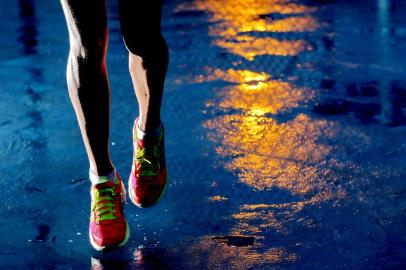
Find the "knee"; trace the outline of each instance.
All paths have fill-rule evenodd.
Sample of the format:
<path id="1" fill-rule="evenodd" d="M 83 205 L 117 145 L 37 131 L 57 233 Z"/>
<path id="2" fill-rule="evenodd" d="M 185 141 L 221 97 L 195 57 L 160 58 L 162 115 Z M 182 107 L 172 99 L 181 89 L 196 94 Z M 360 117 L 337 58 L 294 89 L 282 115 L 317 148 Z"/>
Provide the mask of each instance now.
<path id="1" fill-rule="evenodd" d="M 102 63 L 105 59 L 107 47 L 107 33 L 100 35 L 96 35 L 84 37 L 80 37 L 71 39 L 70 45 L 70 49 L 71 55 L 79 61 L 85 64 L 98 64 Z"/>
<path id="2" fill-rule="evenodd" d="M 123 35 L 124 42 L 128 51 L 136 55 L 141 57 L 145 60 L 154 60 L 154 59 L 162 61 L 162 58 L 167 58 L 168 54 L 168 48 L 164 39 L 160 33 L 153 35 L 149 33 L 138 33 L 140 34 L 127 35 Z"/>

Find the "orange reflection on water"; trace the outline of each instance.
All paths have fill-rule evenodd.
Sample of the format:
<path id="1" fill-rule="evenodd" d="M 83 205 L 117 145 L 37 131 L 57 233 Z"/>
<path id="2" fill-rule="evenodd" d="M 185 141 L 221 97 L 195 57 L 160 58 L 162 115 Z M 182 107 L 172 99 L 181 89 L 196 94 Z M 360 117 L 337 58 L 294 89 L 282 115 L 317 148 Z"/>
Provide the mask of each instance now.
<path id="1" fill-rule="evenodd" d="M 227 40 L 217 40 L 213 43 L 218 46 L 226 49 L 232 53 L 243 57 L 249 60 L 253 60 L 257 56 L 265 55 L 286 56 L 294 56 L 299 54 L 307 49 L 309 50 L 312 48 L 303 40 L 280 40 L 273 38 L 269 37 L 261 38 L 256 38 L 249 36 L 240 36 L 235 38 L 236 42 L 231 42 Z"/>
<path id="2" fill-rule="evenodd" d="M 214 69 L 207 67 L 205 72 L 209 75 L 204 76 L 202 75 L 196 78 L 195 77 L 195 82 L 199 83 L 204 82 L 215 81 L 220 80 L 233 83 L 246 85 L 255 82 L 260 82 L 265 81 L 270 79 L 270 75 L 265 72 L 256 72 L 249 70 L 245 70 L 229 69 L 225 71 L 218 69 Z"/>
<path id="3" fill-rule="evenodd" d="M 290 233 L 292 220 L 298 225 L 313 229 L 315 222 L 309 217 L 303 216 L 297 220 L 297 214 L 306 206 L 319 204 L 324 201 L 337 198 L 337 190 L 333 190 L 327 179 L 334 179 L 336 173 L 327 164 L 326 159 L 331 155 L 332 146 L 323 142 L 336 138 L 338 128 L 335 124 L 325 120 L 316 120 L 304 114 L 299 114 L 291 120 L 284 123 L 279 123 L 275 120 L 260 114 L 251 116 L 248 112 L 243 114 L 235 114 L 222 116 L 206 122 L 206 127 L 212 131 L 210 138 L 220 143 L 216 150 L 219 155 L 226 158 L 225 168 L 238 174 L 238 180 L 250 186 L 254 191 L 281 190 L 296 199 L 291 203 L 279 203 L 245 204 L 241 206 L 239 211 L 231 215 L 236 221 L 229 232 L 233 235 L 251 235 L 258 239 L 265 238 L 264 233 L 273 231 L 281 235 L 286 235 Z M 226 95 L 225 100 L 229 99 Z"/>
<path id="4" fill-rule="evenodd" d="M 208 106 L 220 107 L 226 109 L 242 109 L 247 115 L 254 116 L 262 116 L 269 113 L 274 114 L 284 109 L 297 107 L 299 102 L 312 99 L 314 95 L 313 91 L 297 87 L 287 82 L 274 80 L 270 80 L 271 76 L 264 72 L 256 72 L 248 70 L 241 70 L 229 69 L 225 71 L 218 69 L 212 70 L 206 67 L 206 71 L 210 74 L 206 76 L 200 76 L 195 80 L 199 82 L 221 80 L 235 84 L 227 88 L 221 95 L 221 103 L 208 102 Z M 249 120 L 250 118 L 245 119 Z"/>
<path id="5" fill-rule="evenodd" d="M 234 235 L 252 235 L 259 239 L 263 237 L 263 232 L 275 231 L 279 234 L 286 235 L 290 234 L 290 227 L 289 225 L 292 220 L 295 220 L 295 224 L 310 228 L 314 227 L 315 223 L 310 217 L 302 216 L 299 219 L 295 217 L 305 206 L 317 204 L 331 198 L 332 196 L 331 192 L 327 191 L 323 191 L 313 196 L 309 196 L 312 198 L 300 201 L 288 203 L 262 204 L 245 204 L 240 207 L 240 211 L 232 216 L 238 221 L 232 226 L 231 233 Z"/>
<path id="6" fill-rule="evenodd" d="M 256 238 L 262 238 L 259 233 L 264 229 L 268 230 L 272 229 L 280 231 L 283 231 L 284 227 L 284 223 L 277 219 L 272 211 L 256 211 L 250 212 L 246 211 L 242 211 L 231 216 L 239 221 L 234 225 L 231 231 L 233 235 L 240 235 L 247 234 L 256 235 Z"/>
<path id="7" fill-rule="evenodd" d="M 232 226 L 229 234 L 237 236 L 249 235 L 258 240 L 265 238 L 268 232 L 289 233 L 289 221 L 308 204 L 316 204 L 334 197 L 324 178 L 332 174 L 328 166 L 323 166 L 327 157 L 331 154 L 333 148 L 322 140 L 336 136 L 334 124 L 324 120 L 316 120 L 302 113 L 280 123 L 271 117 L 281 112 L 286 112 L 315 97 L 313 91 L 285 82 L 273 79 L 269 73 L 246 70 L 206 68 L 207 76 L 199 76 L 194 82 L 222 81 L 231 83 L 219 92 L 217 101 L 211 101 L 206 104 L 208 108 L 223 109 L 224 115 L 206 121 L 205 126 L 209 131 L 209 138 L 217 143 L 216 153 L 225 158 L 225 169 L 238 174 L 238 180 L 256 191 L 280 190 L 295 198 L 292 203 L 282 203 L 244 204 L 230 217 L 236 221 Z M 293 33 L 316 31 L 320 26 L 318 21 L 311 13 L 316 9 L 287 0 L 197 0 L 192 3 L 178 5 L 178 11 L 193 10 L 208 11 L 212 23 L 209 27 L 208 32 L 213 44 L 252 62 L 258 56 L 268 55 L 290 57 L 313 49 L 309 42 L 297 36 L 287 36 Z M 298 254 L 287 252 L 285 248 L 275 247 L 266 249 L 258 243 L 252 246 L 238 248 L 217 242 L 208 237 L 195 244 L 191 249 L 190 254 L 199 254 L 203 250 L 208 253 L 208 268 L 215 268 L 227 264 L 232 268 L 245 269 L 269 263 L 288 263 L 298 260 Z M 307 227 L 314 226 L 311 219 L 296 221 Z M 217 199 L 217 203 L 225 203 Z M 285 33 L 282 39 L 280 33 Z"/>
<path id="8" fill-rule="evenodd" d="M 301 88 L 287 82 L 272 80 L 270 75 L 264 72 L 256 72 L 248 70 L 239 70 L 229 69 L 224 71 L 217 69 L 205 68 L 208 75 L 199 77 L 199 82 L 222 80 L 233 84 L 224 88 L 219 94 L 219 101 L 206 103 L 209 108 L 216 107 L 222 108 L 226 111 L 240 111 L 206 121 L 205 126 L 210 132 L 210 138 L 218 143 L 216 150 L 219 155 L 226 158 L 225 168 L 230 171 L 238 173 L 238 180 L 252 187 L 255 191 L 278 189 L 286 191 L 293 196 L 299 196 L 300 200 L 293 203 L 271 204 L 248 204 L 242 205 L 239 211 L 230 216 L 238 222 L 233 224 L 230 231 L 230 235 L 251 235 L 258 239 L 263 239 L 265 232 L 274 231 L 282 235 L 290 234 L 289 222 L 304 206 L 319 203 L 335 196 L 326 182 L 324 178 L 332 174 L 330 170 L 322 165 L 332 149 L 330 145 L 320 142 L 321 140 L 336 136 L 335 125 L 325 120 L 315 120 L 304 114 L 299 114 L 292 119 L 284 123 L 279 123 L 270 116 L 296 107 L 314 97 L 313 91 Z M 307 227 L 313 227 L 315 222 L 307 217 L 295 222 Z M 283 255 L 298 258 L 296 254 Z"/>
<path id="9" fill-rule="evenodd" d="M 241 109 L 248 112 L 249 115 L 261 116 L 268 113 L 275 114 L 283 109 L 297 107 L 299 102 L 305 99 L 306 91 L 302 89 L 294 87 L 289 83 L 278 81 L 268 81 L 266 82 L 262 82 L 247 84 L 242 84 L 230 88 L 227 94 L 227 97 L 220 102 L 219 107 L 226 108 Z M 312 93 L 308 91 L 308 95 L 306 98 L 312 98 Z M 247 121 L 250 121 L 250 118 L 246 118 Z"/>
<path id="10" fill-rule="evenodd" d="M 303 51 L 313 49 L 306 41 L 300 39 L 292 40 L 269 37 L 259 37 L 248 34 L 254 32 L 282 33 L 315 31 L 319 28 L 319 24 L 315 17 L 309 14 L 316 9 L 308 6 L 296 4 L 286 0 L 265 0 L 261 1 L 255 0 L 240 1 L 230 0 L 216 1 L 212 1 L 195 1 L 190 4 L 183 4 L 178 6 L 177 11 L 190 10 L 194 10 L 209 11 L 211 16 L 209 20 L 216 23 L 209 27 L 209 35 L 214 38 L 213 43 L 218 46 L 227 50 L 232 53 L 243 57 L 249 60 L 253 60 L 255 56 L 265 55 L 286 56 L 292 56 L 297 55 Z M 272 18 L 274 14 L 279 14 L 280 18 L 276 19 Z"/>
<path id="11" fill-rule="evenodd" d="M 285 123 L 277 123 L 274 119 L 263 116 L 251 115 L 226 115 L 206 122 L 206 127 L 215 132 L 213 139 L 221 138 L 222 144 L 215 149 L 219 155 L 226 157 L 236 157 L 226 164 L 226 169 L 239 171 L 239 180 L 258 190 L 271 189 L 275 187 L 288 190 L 294 194 L 304 194 L 321 189 L 324 184 L 322 177 L 328 173 L 327 169 L 323 169 L 318 165 L 323 162 L 331 150 L 331 146 L 318 142 L 322 136 L 328 137 L 331 124 L 324 120 L 312 120 L 308 115 L 300 114 L 290 121 Z"/>
<path id="12" fill-rule="evenodd" d="M 315 18 L 311 16 L 308 15 L 304 16 L 294 16 L 290 17 L 269 22 L 264 20 L 257 20 L 248 22 L 241 27 L 240 32 L 250 32 L 254 31 L 265 32 L 303 32 L 314 31 L 319 28 L 319 24 Z"/>
<path id="13" fill-rule="evenodd" d="M 225 27 L 235 29 L 235 33 L 241 32 L 240 30 L 243 26 L 256 21 L 258 26 L 254 31 L 261 31 L 261 25 L 269 21 L 261 17 L 271 14 L 294 15 L 310 13 L 316 10 L 314 7 L 310 7 L 283 0 L 246 0 L 242 1 L 228 0 L 224 0 L 220 1 L 216 0 L 199 0 L 192 3 L 185 3 L 177 6 L 176 11 L 194 10 L 209 11 L 211 16 L 209 20 L 213 22 L 217 22 L 216 27 L 219 28 Z M 227 22 L 227 26 L 222 24 L 222 21 Z"/>
<path id="14" fill-rule="evenodd" d="M 208 200 L 212 202 L 217 202 L 224 201 L 228 200 L 228 198 L 218 195 L 216 195 L 211 197 L 208 199 Z"/>
<path id="15" fill-rule="evenodd" d="M 262 252 L 258 252 L 257 249 L 261 245 L 247 246 L 234 246 L 214 240 L 209 237 L 205 237 L 198 242 L 191 245 L 188 249 L 188 253 L 190 254 L 191 262 L 191 266 L 197 269 L 203 264 L 205 269 L 256 269 L 264 265 L 268 265 L 286 263 L 292 263 L 298 260 L 298 256 L 296 254 L 288 252 L 285 248 L 279 247 L 274 247 L 266 249 Z M 195 254 L 206 254 L 205 259 L 200 255 Z"/>

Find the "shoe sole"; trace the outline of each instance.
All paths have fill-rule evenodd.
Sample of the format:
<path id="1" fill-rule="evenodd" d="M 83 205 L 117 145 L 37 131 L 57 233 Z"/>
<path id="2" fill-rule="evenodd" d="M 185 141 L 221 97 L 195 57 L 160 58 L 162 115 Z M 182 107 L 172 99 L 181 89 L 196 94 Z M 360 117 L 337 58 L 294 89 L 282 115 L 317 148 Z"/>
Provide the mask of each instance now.
<path id="1" fill-rule="evenodd" d="M 167 173 L 165 185 L 160 195 L 156 201 L 149 205 L 144 205 L 136 203 L 133 197 L 135 197 L 135 196 L 132 191 L 133 189 L 131 183 L 131 175 L 130 175 L 128 183 L 128 187 L 129 197 L 132 203 L 138 207 L 139 208 L 146 208 L 151 207 L 159 203 L 163 197 L 166 191 L 168 184 L 168 178 L 169 180 L 168 173 Z"/>
<path id="2" fill-rule="evenodd" d="M 109 248 L 119 247 L 123 246 L 128 242 L 130 234 L 130 229 L 127 220 L 126 221 L 126 230 L 125 237 L 123 240 L 123 241 L 116 245 L 112 246 L 101 246 L 96 243 L 93 239 L 91 235 L 90 228 L 89 229 L 89 236 L 90 242 L 94 249 L 98 250 L 96 251 L 101 251 L 106 249 Z M 123 183 L 120 178 L 121 183 L 122 193 L 122 203 L 125 204 L 126 200 L 126 191 L 125 187 Z"/>

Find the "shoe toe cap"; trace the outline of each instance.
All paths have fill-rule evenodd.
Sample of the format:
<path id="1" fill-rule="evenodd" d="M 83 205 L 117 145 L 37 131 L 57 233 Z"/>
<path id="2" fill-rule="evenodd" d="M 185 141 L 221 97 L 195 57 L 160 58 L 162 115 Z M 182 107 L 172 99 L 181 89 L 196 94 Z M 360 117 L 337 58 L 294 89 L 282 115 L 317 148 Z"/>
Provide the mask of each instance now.
<path id="1" fill-rule="evenodd" d="M 119 221 L 121 222 L 116 221 L 108 224 L 95 224 L 91 225 L 91 236 L 93 240 L 98 246 L 103 247 L 115 246 L 122 242 L 125 238 L 126 234 L 126 225 L 125 221 Z"/>

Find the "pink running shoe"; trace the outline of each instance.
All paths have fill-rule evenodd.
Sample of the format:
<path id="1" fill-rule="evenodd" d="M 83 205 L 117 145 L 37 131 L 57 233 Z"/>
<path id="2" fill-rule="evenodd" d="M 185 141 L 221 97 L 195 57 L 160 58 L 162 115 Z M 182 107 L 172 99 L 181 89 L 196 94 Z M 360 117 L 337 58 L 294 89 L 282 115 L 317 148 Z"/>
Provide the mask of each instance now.
<path id="1" fill-rule="evenodd" d="M 101 250 L 112 247 L 123 246 L 127 241 L 129 237 L 129 228 L 124 215 L 123 208 L 125 201 L 126 195 L 124 186 L 118 174 L 116 174 L 115 182 L 111 181 L 95 185 L 92 185 L 90 193 L 91 193 L 91 211 L 89 229 L 89 235 L 92 246 L 97 250 Z"/>
<path id="2" fill-rule="evenodd" d="M 131 174 L 129 180 L 129 197 L 134 204 L 139 207 L 148 207 L 157 203 L 162 197 L 166 189 L 167 183 L 167 173 L 165 157 L 164 140 L 164 130 L 162 125 L 157 136 L 153 136 L 147 135 L 142 139 L 137 138 L 137 129 L 138 118 L 137 118 L 134 125 L 133 132 L 133 162 Z"/>

